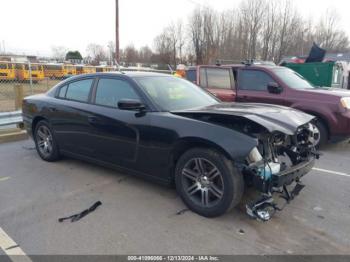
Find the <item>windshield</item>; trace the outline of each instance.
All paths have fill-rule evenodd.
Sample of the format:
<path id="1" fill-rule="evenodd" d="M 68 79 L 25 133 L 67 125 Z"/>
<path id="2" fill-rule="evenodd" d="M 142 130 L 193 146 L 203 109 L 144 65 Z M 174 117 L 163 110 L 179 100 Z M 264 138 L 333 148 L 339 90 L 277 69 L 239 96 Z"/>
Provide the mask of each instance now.
<path id="1" fill-rule="evenodd" d="M 136 81 L 141 85 L 144 90 L 159 107 L 166 111 L 175 111 L 208 106 L 219 103 L 217 100 L 199 87 L 193 84 L 186 80 L 180 78 L 169 76 L 153 76 L 149 77 L 136 78 Z"/>
<path id="2" fill-rule="evenodd" d="M 294 71 L 290 69 L 286 68 L 277 68 L 279 69 L 274 69 L 274 72 L 285 84 L 294 89 L 308 89 L 315 88 L 314 86 L 303 77 Z"/>

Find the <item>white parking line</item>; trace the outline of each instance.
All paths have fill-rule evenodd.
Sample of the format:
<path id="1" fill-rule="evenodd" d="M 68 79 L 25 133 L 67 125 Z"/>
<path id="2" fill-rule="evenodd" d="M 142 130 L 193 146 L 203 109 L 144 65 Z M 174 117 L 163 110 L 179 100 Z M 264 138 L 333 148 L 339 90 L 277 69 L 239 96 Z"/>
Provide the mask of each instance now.
<path id="1" fill-rule="evenodd" d="M 348 174 L 340 172 L 333 171 L 324 169 L 317 168 L 313 168 L 313 170 L 326 173 L 333 174 L 341 176 L 350 177 L 350 174 Z"/>
<path id="2" fill-rule="evenodd" d="M 0 227 L 0 248 L 4 251 L 6 255 L 8 255 L 11 260 L 15 262 L 18 261 L 28 262 L 32 262 L 32 261 L 14 241 L 7 235 L 5 231 Z"/>

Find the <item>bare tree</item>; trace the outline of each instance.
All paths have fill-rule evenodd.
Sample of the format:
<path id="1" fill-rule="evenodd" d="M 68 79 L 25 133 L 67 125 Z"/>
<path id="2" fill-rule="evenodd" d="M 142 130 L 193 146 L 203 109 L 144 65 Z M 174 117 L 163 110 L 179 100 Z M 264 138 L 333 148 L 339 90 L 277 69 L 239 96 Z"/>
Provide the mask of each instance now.
<path id="1" fill-rule="evenodd" d="M 262 25 L 264 14 L 267 5 L 265 0 L 248 0 L 242 2 L 240 8 L 241 15 L 243 25 L 247 34 L 247 38 L 246 54 L 247 58 L 255 59 L 257 56 L 258 39 Z"/>
<path id="2" fill-rule="evenodd" d="M 135 45 L 129 44 L 124 50 L 124 61 L 129 65 L 134 65 L 139 62 L 139 54 L 138 50 L 133 46 Z"/>
<path id="3" fill-rule="evenodd" d="M 50 49 L 52 49 L 52 57 L 58 61 L 59 62 L 63 62 L 65 58 L 67 51 L 68 53 L 68 48 L 67 48 L 63 46 L 54 46 Z"/>
<path id="4" fill-rule="evenodd" d="M 321 18 L 319 22 L 316 26 L 315 35 L 316 42 L 324 48 L 328 50 L 332 50 L 337 51 L 345 49 L 349 46 L 349 42 L 347 37 L 344 31 L 339 29 L 339 15 L 335 9 L 329 9 Z"/>
<path id="5" fill-rule="evenodd" d="M 202 9 L 198 6 L 193 13 L 191 17 L 189 22 L 190 32 L 190 39 L 191 39 L 195 57 L 196 57 L 196 64 L 203 64 L 204 58 L 204 33 L 203 26 Z"/>
<path id="6" fill-rule="evenodd" d="M 158 57 L 163 61 L 174 64 L 178 61 L 182 62 L 183 47 L 187 46 L 186 56 L 189 63 L 193 63 L 193 57 L 196 64 L 214 63 L 217 59 L 238 60 L 254 58 L 279 62 L 283 56 L 292 55 L 303 55 L 307 54 L 314 41 L 330 51 L 344 51 L 349 49 L 349 38 L 340 28 L 337 14 L 330 10 L 315 26 L 311 19 L 301 17 L 292 0 L 242 0 L 240 5 L 236 8 L 219 13 L 210 8 L 197 6 L 190 16 L 185 30 L 178 25 L 173 24 L 165 28 L 163 32 L 155 40 L 156 52 Z M 188 42 L 181 40 L 187 30 Z"/>
<path id="7" fill-rule="evenodd" d="M 185 58 L 184 57 L 184 47 L 186 43 L 186 39 L 184 30 L 184 26 L 182 21 L 179 21 L 177 24 L 176 30 L 177 38 L 177 46 L 178 52 L 177 50 L 179 62 L 180 64 L 184 63 Z"/>
<path id="8" fill-rule="evenodd" d="M 156 37 L 154 41 L 155 49 L 158 54 L 158 59 L 160 63 L 165 64 L 171 64 L 176 66 L 176 42 L 176 33 L 175 29 L 171 26 L 169 26 L 164 29 L 162 33 Z"/>
<path id="9" fill-rule="evenodd" d="M 87 50 L 88 57 L 92 58 L 91 59 L 91 63 L 94 65 L 99 65 L 101 61 L 105 61 L 108 60 L 108 57 L 105 50 L 101 45 L 93 43 L 90 43 L 87 47 L 86 52 Z"/>
<path id="10" fill-rule="evenodd" d="M 145 47 L 141 47 L 139 51 L 139 58 L 140 62 L 150 64 L 152 59 L 153 53 L 149 46 L 143 46 Z"/>
<path id="11" fill-rule="evenodd" d="M 114 64 L 115 56 L 115 42 L 111 41 L 109 41 L 107 45 L 108 50 L 108 54 L 109 60 L 110 65 L 113 65 Z"/>

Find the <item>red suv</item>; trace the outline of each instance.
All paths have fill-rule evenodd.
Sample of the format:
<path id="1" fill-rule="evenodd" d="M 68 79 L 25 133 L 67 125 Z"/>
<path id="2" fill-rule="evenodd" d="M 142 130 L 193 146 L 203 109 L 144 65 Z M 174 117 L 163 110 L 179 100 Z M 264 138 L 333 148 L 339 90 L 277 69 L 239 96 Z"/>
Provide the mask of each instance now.
<path id="1" fill-rule="evenodd" d="M 285 67 L 261 65 L 230 65 L 216 66 L 206 65 L 187 68 L 186 79 L 206 89 L 224 102 L 252 102 L 283 105 L 301 110 L 317 117 L 315 124 L 319 132 L 316 138 L 318 145 L 324 144 L 330 139 L 333 141 L 342 140 L 350 137 L 350 90 L 330 88 L 316 88 L 305 79 L 297 73 Z"/>

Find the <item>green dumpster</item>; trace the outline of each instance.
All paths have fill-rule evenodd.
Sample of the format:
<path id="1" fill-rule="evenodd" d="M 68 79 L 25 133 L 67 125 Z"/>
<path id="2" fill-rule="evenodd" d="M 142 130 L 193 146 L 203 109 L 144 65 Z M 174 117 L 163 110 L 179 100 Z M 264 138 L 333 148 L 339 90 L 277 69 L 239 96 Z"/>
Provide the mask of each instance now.
<path id="1" fill-rule="evenodd" d="M 305 64 L 287 63 L 283 65 L 293 70 L 301 75 L 315 86 L 325 87 L 348 88 L 343 86 L 343 67 L 341 63 L 335 62 L 319 62 L 315 63 L 303 63 Z"/>

